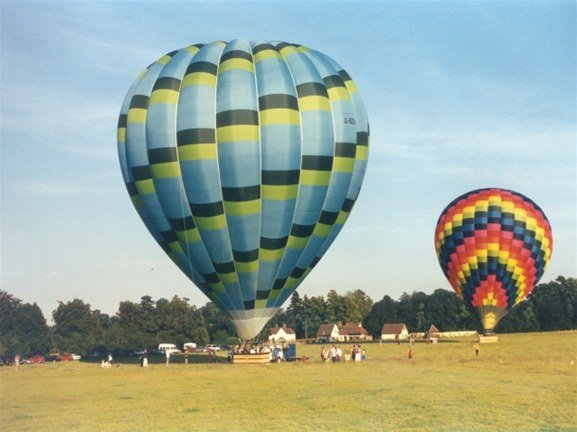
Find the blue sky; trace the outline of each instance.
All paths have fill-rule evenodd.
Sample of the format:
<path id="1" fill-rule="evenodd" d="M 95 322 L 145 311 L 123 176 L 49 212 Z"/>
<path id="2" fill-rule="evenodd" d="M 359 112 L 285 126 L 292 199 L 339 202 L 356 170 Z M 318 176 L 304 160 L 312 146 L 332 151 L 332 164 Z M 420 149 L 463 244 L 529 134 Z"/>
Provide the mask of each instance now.
<path id="1" fill-rule="evenodd" d="M 1 121 L 1 233 L 0 287 L 27 302 L 37 302 L 48 318 L 59 302 L 80 298 L 106 313 L 115 313 L 121 300 L 139 301 L 141 295 L 170 298 L 177 294 L 200 306 L 207 301 L 152 240 L 132 206 L 122 180 L 116 153 L 116 123 L 123 97 L 140 70 L 165 53 L 194 43 L 236 39 L 284 40 L 305 45 L 330 55 L 350 73 L 362 93 L 371 124 L 371 147 L 365 183 L 351 217 L 333 246 L 298 290 L 301 295 L 325 295 L 332 288 L 341 293 L 361 288 L 376 301 L 387 295 L 397 298 L 404 292 L 450 289 L 437 263 L 433 245 L 434 224 L 443 208 L 459 194 L 482 187 L 502 187 L 521 192 L 539 204 L 550 220 L 554 235 L 553 259 L 542 280 L 577 276 L 576 2 L 259 2 L 0 2 Z"/>

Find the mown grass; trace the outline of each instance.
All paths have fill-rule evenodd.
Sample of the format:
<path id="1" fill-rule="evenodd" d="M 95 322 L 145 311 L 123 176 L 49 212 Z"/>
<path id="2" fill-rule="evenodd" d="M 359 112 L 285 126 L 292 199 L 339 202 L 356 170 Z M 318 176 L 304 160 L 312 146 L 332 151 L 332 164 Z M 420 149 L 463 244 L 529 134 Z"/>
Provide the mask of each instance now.
<path id="1" fill-rule="evenodd" d="M 407 344 L 365 344 L 368 360 L 363 363 L 324 364 L 320 362 L 320 345 L 298 345 L 298 355 L 310 356 L 309 362 L 260 365 L 233 365 L 224 363 L 152 364 L 147 370 L 130 363 L 104 370 L 94 363 L 75 362 L 0 368 L 0 429 L 8 431 L 34 430 L 85 431 L 169 431 L 173 430 L 234 431 L 572 431 L 577 431 L 577 331 L 539 334 L 501 335 L 499 343 L 482 345 L 480 356 L 475 358 L 472 339 L 428 345 L 419 343 L 413 348 L 414 359 L 407 359 Z"/>

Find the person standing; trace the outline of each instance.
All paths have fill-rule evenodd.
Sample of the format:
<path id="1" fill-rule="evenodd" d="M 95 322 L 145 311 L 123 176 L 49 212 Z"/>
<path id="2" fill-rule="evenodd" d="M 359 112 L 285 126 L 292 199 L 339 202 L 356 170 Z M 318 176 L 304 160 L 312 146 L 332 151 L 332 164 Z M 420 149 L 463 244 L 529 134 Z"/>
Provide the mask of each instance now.
<path id="1" fill-rule="evenodd" d="M 359 345 L 355 345 L 354 358 L 355 361 L 357 362 L 361 362 L 362 360 L 362 353 L 361 346 Z"/>
<path id="2" fill-rule="evenodd" d="M 479 356 L 480 346 L 478 342 L 474 344 L 474 349 L 477 357 Z"/>

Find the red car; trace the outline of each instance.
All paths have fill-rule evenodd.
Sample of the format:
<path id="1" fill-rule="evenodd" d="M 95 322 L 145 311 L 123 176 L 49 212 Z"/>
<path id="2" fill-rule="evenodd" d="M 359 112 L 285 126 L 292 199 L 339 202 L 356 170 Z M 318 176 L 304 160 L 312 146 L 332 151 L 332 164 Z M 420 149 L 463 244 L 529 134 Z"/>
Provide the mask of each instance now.
<path id="1" fill-rule="evenodd" d="M 41 355 L 36 355 L 32 356 L 28 359 L 31 364 L 41 363 L 45 363 L 45 357 Z"/>
<path id="2" fill-rule="evenodd" d="M 67 353 L 61 353 L 57 358 L 58 361 L 73 361 L 74 359 L 73 354 Z"/>

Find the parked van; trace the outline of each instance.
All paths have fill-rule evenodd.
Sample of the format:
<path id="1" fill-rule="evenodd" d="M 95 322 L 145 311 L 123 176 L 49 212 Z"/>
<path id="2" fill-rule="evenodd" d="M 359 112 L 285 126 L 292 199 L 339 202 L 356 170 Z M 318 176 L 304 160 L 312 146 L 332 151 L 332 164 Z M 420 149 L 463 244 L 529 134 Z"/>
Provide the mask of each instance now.
<path id="1" fill-rule="evenodd" d="M 175 344 L 165 343 L 161 343 L 158 347 L 158 351 L 162 353 L 166 353 L 167 352 L 171 353 L 175 352 L 179 352 L 181 351 L 177 348 Z"/>
<path id="2" fill-rule="evenodd" d="M 183 347 L 183 351 L 187 352 L 192 352 L 196 351 L 197 345 L 198 344 L 191 342 L 187 342 L 189 343 L 185 343 Z"/>

